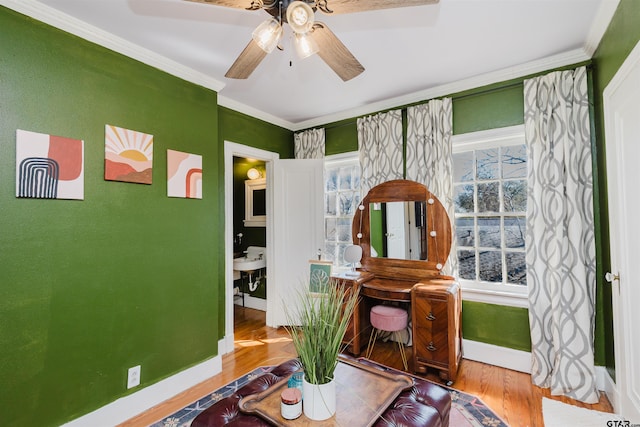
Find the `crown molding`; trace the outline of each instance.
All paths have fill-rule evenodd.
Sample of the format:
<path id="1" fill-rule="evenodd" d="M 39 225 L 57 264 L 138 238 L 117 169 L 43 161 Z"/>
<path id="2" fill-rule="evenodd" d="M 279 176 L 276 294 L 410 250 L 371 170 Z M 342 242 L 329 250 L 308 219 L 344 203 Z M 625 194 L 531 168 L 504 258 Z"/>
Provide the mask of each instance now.
<path id="1" fill-rule="evenodd" d="M 296 124 L 280 118 L 255 108 L 239 102 L 225 96 L 218 94 L 218 105 L 231 109 L 250 116 L 287 129 L 292 131 L 295 130 Z"/>
<path id="2" fill-rule="evenodd" d="M 600 5 L 589 31 L 584 47 L 585 51 L 589 57 L 593 56 L 599 45 L 601 40 L 607 29 L 617 9 L 620 0 L 604 0 Z"/>
<path id="3" fill-rule="evenodd" d="M 179 63 L 112 34 L 54 9 L 35 0 L 0 0 L 1 5 L 59 29 L 99 45 L 185 80 L 218 92 L 224 88 L 225 84 L 202 73 L 196 71 Z"/>

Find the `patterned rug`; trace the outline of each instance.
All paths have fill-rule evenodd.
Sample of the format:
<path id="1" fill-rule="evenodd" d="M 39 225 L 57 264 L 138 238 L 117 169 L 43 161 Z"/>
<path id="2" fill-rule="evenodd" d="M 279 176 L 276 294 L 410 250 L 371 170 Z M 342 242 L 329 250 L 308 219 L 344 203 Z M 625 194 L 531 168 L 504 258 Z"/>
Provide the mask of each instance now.
<path id="1" fill-rule="evenodd" d="M 503 421 L 477 397 L 445 386 L 441 386 L 450 391 L 452 399 L 452 409 L 450 415 L 450 427 L 508 427 L 508 425 Z M 260 367 L 222 387 L 217 390 L 158 422 L 154 423 L 150 427 L 189 427 L 193 419 L 200 413 L 218 401 L 230 395 L 253 379 L 271 370 L 273 366 Z M 387 370 L 396 371 L 390 368 Z"/>

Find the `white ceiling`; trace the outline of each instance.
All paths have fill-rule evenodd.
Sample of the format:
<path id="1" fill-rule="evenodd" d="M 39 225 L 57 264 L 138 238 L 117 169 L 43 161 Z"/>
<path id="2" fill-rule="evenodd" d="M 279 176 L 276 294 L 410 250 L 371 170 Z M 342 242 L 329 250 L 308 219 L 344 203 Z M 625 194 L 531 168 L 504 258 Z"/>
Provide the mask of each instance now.
<path id="1" fill-rule="evenodd" d="M 267 56 L 247 80 L 225 79 L 224 74 L 249 41 L 254 28 L 269 16 L 266 12 L 222 7 L 180 0 L 0 0 L 2 4 L 194 82 L 218 91 L 220 104 L 295 130 L 422 100 L 587 59 L 593 54 L 619 0 L 440 0 L 439 4 L 329 16 L 317 11 L 315 18 L 327 24 L 366 69 L 361 75 L 345 83 L 316 55 L 304 60 L 298 60 L 289 42 L 290 30 L 287 25 L 283 43 L 284 51 L 276 50 Z"/>

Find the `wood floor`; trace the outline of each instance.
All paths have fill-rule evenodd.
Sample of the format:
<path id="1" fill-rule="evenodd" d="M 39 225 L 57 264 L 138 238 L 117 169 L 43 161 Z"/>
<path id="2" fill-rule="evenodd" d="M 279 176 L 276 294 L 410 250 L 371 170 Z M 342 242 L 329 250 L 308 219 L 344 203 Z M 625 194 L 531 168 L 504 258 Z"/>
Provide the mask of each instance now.
<path id="1" fill-rule="evenodd" d="M 259 366 L 275 365 L 296 356 L 295 351 L 287 334 L 283 328 L 276 329 L 265 326 L 265 313 L 261 311 L 235 306 L 235 352 L 223 356 L 221 373 L 120 425 L 121 427 L 140 426 L 147 426 L 171 414 Z M 612 408 L 607 398 L 603 395 L 598 404 L 588 405 L 566 398 L 551 397 L 548 391 L 531 385 L 530 375 L 490 365 L 463 359 L 457 379 L 453 387 L 462 391 L 473 394 L 481 399 L 508 424 L 513 427 L 543 427 L 542 410 L 542 396 L 583 407 L 612 413 Z M 402 369 L 402 363 L 397 350 L 397 344 L 377 342 L 371 359 L 395 368 Z M 437 374 L 429 373 L 427 378 L 438 382 Z"/>

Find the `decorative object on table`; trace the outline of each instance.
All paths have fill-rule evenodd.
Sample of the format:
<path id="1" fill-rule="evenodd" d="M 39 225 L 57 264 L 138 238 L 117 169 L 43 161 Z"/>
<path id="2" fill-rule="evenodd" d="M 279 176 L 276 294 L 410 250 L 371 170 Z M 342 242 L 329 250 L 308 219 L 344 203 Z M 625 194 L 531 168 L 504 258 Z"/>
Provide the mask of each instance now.
<path id="1" fill-rule="evenodd" d="M 281 414 L 283 418 L 287 420 L 291 420 L 296 419 L 302 415 L 302 395 L 300 390 L 296 388 L 287 388 L 281 392 Z"/>
<path id="2" fill-rule="evenodd" d="M 309 292 L 314 293 L 326 293 L 331 276 L 332 262 L 328 261 L 314 260 L 310 260 L 310 271 Z"/>
<path id="3" fill-rule="evenodd" d="M 84 141 L 22 130 L 17 130 L 16 135 L 16 198 L 73 199 L 84 200 Z"/>
<path id="4" fill-rule="evenodd" d="M 292 370 L 297 370 L 299 366 L 289 366 L 289 370 L 281 370 L 282 365 L 276 367 L 270 366 L 260 367 L 199 399 L 180 409 L 174 413 L 154 423 L 149 427 L 219 427 L 228 424 L 243 422 L 247 425 L 270 425 L 265 421 L 261 422 L 260 418 L 253 414 L 245 414 L 239 410 L 237 405 L 241 398 L 264 390 L 275 385 L 290 374 Z M 427 383 L 443 388 L 451 395 L 451 408 L 449 420 L 449 425 L 454 426 L 477 427 L 507 427 L 507 424 L 478 397 L 452 388 L 445 387 L 423 378 L 413 377 L 418 384 Z M 400 374 L 403 372 L 368 361 L 369 364 L 376 365 L 385 370 Z M 401 407 L 390 410 L 401 411 Z M 279 375 L 273 375 L 277 370 Z M 413 390 L 407 391 L 410 395 Z M 269 381 L 264 380 L 269 376 Z M 259 378 L 263 380 L 253 381 Z"/>
<path id="5" fill-rule="evenodd" d="M 202 199 L 202 156 L 173 150 L 167 150 L 167 197 L 189 198 Z"/>
<path id="6" fill-rule="evenodd" d="M 357 245 L 351 245 L 344 249 L 344 260 L 349 264 L 350 270 L 344 274 L 353 277 L 357 277 L 360 273 L 356 269 L 356 264 L 358 264 L 362 258 L 363 251 L 361 246 Z"/>
<path id="7" fill-rule="evenodd" d="M 105 125 L 105 180 L 117 181 L 146 184 L 152 184 L 153 140 L 153 135 L 143 133 L 110 125 Z"/>
<path id="8" fill-rule="evenodd" d="M 304 371 L 303 392 L 304 401 L 303 406 L 304 414 L 311 420 L 322 420 L 330 418 L 335 412 L 336 407 L 334 374 L 338 361 L 338 356 L 341 350 L 343 338 L 352 315 L 358 298 L 356 293 L 346 291 L 343 287 L 329 281 L 326 287 L 326 293 L 318 294 L 307 292 L 301 294 L 297 309 L 291 310 L 285 306 L 285 312 L 289 325 L 287 329 L 291 337 Z M 300 328 L 290 325 L 300 325 Z"/>

